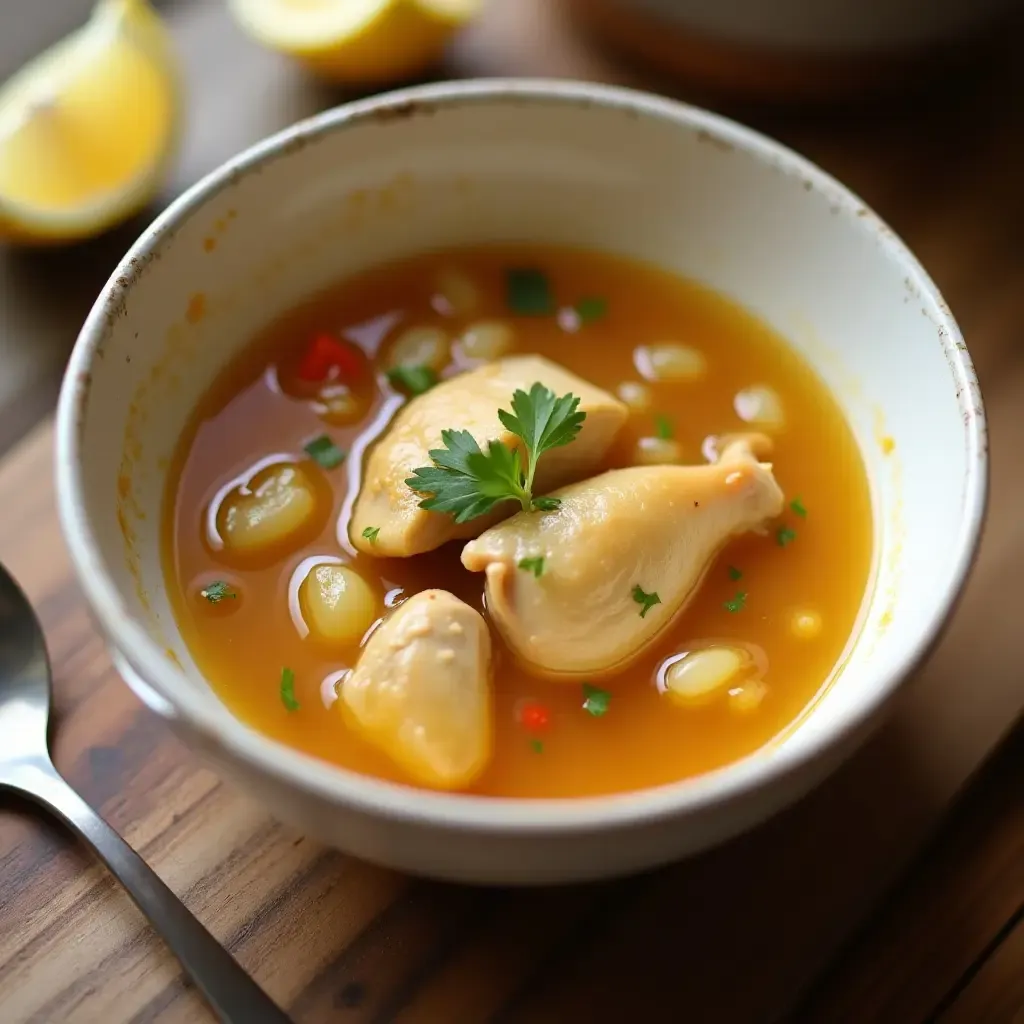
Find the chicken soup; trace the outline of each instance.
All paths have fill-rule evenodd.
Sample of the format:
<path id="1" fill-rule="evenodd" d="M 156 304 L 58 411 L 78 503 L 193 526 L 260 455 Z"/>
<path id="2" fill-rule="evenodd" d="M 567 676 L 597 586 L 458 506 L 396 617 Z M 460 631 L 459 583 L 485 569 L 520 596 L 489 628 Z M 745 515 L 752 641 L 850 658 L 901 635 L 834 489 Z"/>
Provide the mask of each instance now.
<path id="1" fill-rule="evenodd" d="M 165 571 L 180 629 L 198 665 L 224 703 L 248 725 L 293 747 L 358 772 L 414 786 L 502 797 L 572 797 L 634 790 L 699 775 L 752 753 L 791 728 L 831 679 L 857 624 L 872 559 L 872 519 L 866 474 L 853 435 L 823 383 L 772 330 L 722 296 L 653 267 L 602 254 L 545 247 L 488 247 L 426 254 L 345 280 L 272 324 L 217 381 L 195 412 L 170 475 L 165 520 Z"/>

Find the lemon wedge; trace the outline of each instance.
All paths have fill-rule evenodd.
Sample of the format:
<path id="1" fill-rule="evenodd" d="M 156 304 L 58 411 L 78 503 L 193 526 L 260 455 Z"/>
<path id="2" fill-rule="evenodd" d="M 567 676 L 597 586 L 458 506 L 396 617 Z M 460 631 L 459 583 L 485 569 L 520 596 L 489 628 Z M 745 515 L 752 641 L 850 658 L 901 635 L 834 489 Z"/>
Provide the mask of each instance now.
<path id="1" fill-rule="evenodd" d="M 0 89 L 0 237 L 31 242 L 73 241 L 97 234 L 143 208 L 161 187 L 176 144 L 180 103 L 176 63 L 166 28 L 145 0 L 100 0 L 87 24 L 28 64 Z"/>
<path id="2" fill-rule="evenodd" d="M 298 58 L 317 74 L 334 81 L 350 83 L 379 83 L 411 77 L 423 72 L 438 60 L 452 35 L 481 10 L 483 0 L 228 0 L 230 9 L 243 29 L 265 46 Z"/>

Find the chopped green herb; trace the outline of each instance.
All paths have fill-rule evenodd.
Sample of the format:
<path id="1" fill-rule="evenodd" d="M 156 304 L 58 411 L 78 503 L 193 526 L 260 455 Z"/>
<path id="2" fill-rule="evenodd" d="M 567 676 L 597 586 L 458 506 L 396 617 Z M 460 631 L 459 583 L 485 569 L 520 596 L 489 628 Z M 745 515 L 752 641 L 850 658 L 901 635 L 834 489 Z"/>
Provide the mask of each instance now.
<path id="1" fill-rule="evenodd" d="M 655 419 L 655 429 L 657 437 L 663 440 L 669 440 L 673 438 L 674 432 L 673 424 L 669 418 L 660 414 Z"/>
<path id="2" fill-rule="evenodd" d="M 513 313 L 529 316 L 539 316 L 555 313 L 555 304 L 549 280 L 543 271 L 533 268 L 514 268 L 507 271 L 506 280 L 506 298 L 508 307 Z"/>
<path id="3" fill-rule="evenodd" d="M 561 507 L 562 501 L 560 498 L 534 498 L 534 508 L 539 512 L 552 512 Z"/>
<path id="4" fill-rule="evenodd" d="M 431 367 L 424 365 L 400 365 L 389 370 L 387 375 L 391 384 L 398 389 L 406 392 L 412 396 L 417 396 L 428 391 L 438 383 L 438 377 L 436 373 Z"/>
<path id="5" fill-rule="evenodd" d="M 205 588 L 200 591 L 201 596 L 207 600 L 210 604 L 217 604 L 226 598 L 237 599 L 237 593 L 231 590 L 229 584 L 222 580 L 215 580 L 208 584 Z"/>
<path id="6" fill-rule="evenodd" d="M 737 581 L 742 578 L 743 574 L 741 570 L 733 566 L 728 566 L 728 572 L 729 578 L 734 581 Z"/>
<path id="7" fill-rule="evenodd" d="M 336 468 L 345 460 L 346 453 L 335 445 L 328 435 L 321 435 L 305 445 L 305 452 L 324 469 L 329 470 Z"/>
<path id="8" fill-rule="evenodd" d="M 608 304 L 606 299 L 598 297 L 585 297 L 576 304 L 575 311 L 581 323 L 591 323 L 603 318 L 607 314 Z"/>
<path id="9" fill-rule="evenodd" d="M 608 711 L 611 697 L 611 693 L 592 684 L 584 683 L 582 687 L 584 699 L 583 708 L 594 717 L 601 717 Z"/>
<path id="10" fill-rule="evenodd" d="M 785 547 L 794 541 L 797 536 L 796 532 L 791 528 L 783 526 L 779 528 L 776 534 L 776 540 L 780 547 Z"/>
<path id="11" fill-rule="evenodd" d="M 368 540 L 372 543 L 376 542 L 380 531 L 380 527 L 367 527 L 362 532 L 362 537 Z"/>
<path id="12" fill-rule="evenodd" d="M 790 503 L 789 507 L 794 513 L 802 518 L 806 518 L 807 514 L 807 510 L 800 497 L 795 497 Z"/>
<path id="13" fill-rule="evenodd" d="M 533 509 L 541 511 L 553 511 L 560 507 L 561 503 L 560 499 L 552 497 L 539 497 L 533 499 Z"/>
<path id="14" fill-rule="evenodd" d="M 654 606 L 661 603 L 661 599 L 656 592 L 649 594 L 643 591 L 642 587 L 638 584 L 633 589 L 632 594 L 634 601 L 641 605 L 640 615 L 643 619 L 649 610 Z"/>
<path id="15" fill-rule="evenodd" d="M 738 591 L 733 599 L 724 602 L 724 608 L 731 613 L 736 613 L 742 610 L 745 606 L 747 596 L 746 592 Z"/>
<path id="16" fill-rule="evenodd" d="M 541 556 L 531 557 L 521 559 L 518 563 L 518 567 L 522 570 L 533 573 L 537 579 L 543 574 L 545 558 Z"/>
<path id="17" fill-rule="evenodd" d="M 490 440 L 486 452 L 482 452 L 475 438 L 467 431 L 446 430 L 441 433 L 443 448 L 428 452 L 434 465 L 417 469 L 405 482 L 412 490 L 425 496 L 419 507 L 452 515 L 456 523 L 462 523 L 487 513 L 502 501 L 517 500 L 525 512 L 534 509 L 549 511 L 559 507 L 559 499 L 533 496 L 533 484 L 539 458 L 548 450 L 571 443 L 579 432 L 587 414 L 577 411 L 580 399 L 570 393 L 558 398 L 538 381 L 527 393 L 518 389 L 511 400 L 512 412 L 499 410 L 498 415 L 504 427 L 524 441 L 526 464 L 524 469 L 520 449 L 511 450 L 497 440 Z"/>
<path id="18" fill-rule="evenodd" d="M 537 738 L 531 738 L 529 742 L 530 747 L 534 753 L 539 754 L 543 752 L 544 748 L 543 742 Z"/>
<path id="19" fill-rule="evenodd" d="M 290 668 L 284 667 L 281 672 L 280 685 L 280 694 L 282 702 L 288 711 L 295 711 L 299 709 L 300 704 L 295 695 L 294 687 L 295 681 L 294 673 Z"/>

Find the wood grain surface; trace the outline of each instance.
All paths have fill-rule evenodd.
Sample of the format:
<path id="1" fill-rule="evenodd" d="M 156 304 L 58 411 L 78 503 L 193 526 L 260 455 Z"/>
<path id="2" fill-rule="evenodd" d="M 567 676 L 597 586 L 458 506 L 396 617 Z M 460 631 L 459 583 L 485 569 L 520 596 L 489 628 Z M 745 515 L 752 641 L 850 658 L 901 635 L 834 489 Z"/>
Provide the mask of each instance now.
<path id="1" fill-rule="evenodd" d="M 54 516 L 49 426 L 34 431 L 0 466 L 0 556 L 28 590 L 44 622 L 55 672 L 54 757 L 58 766 L 298 1022 L 473 1024 L 477 1022 L 763 1022 L 793 1015 L 811 1021 L 1011 1020 L 1021 1001 L 1021 877 L 1006 866 L 1022 853 L 1020 820 L 1000 816 L 974 868 L 937 868 L 933 887 L 905 875 L 956 795 L 1024 710 L 1024 679 L 1019 669 L 1020 581 L 1024 572 L 1024 482 L 1018 468 L 1024 437 L 1024 190 L 1024 71 L 1008 65 L 912 109 L 887 108 L 814 118 L 743 111 L 744 119 L 794 145 L 854 188 L 909 241 L 952 303 L 977 364 L 992 426 L 992 510 L 977 569 L 945 640 L 882 732 L 825 786 L 779 819 L 717 851 L 664 871 L 610 884 L 525 892 L 466 888 L 416 881 L 351 860 L 280 825 L 196 761 L 115 676 L 70 572 Z M 201 1022 L 211 1018 L 162 945 L 110 877 L 56 826 L 5 795 L 0 798 L 0 1022 Z M 343 97 L 313 86 L 293 66 L 250 45 L 231 26 L 221 4 L 181 1 L 167 8 L 191 82 L 191 119 L 177 183 L 179 187 L 266 132 Z M 540 0 L 494 0 L 485 17 L 457 44 L 445 74 L 543 74 L 641 83 L 570 32 L 554 4 Z M 0 254 L 0 313 L 20 338 L 62 355 L 94 294 L 137 224 L 110 237 L 66 253 Z M 862 930 L 897 881 L 902 897 L 883 934 Z M 0 432 L 13 437 L 51 397 L 41 389 Z M 960 878 L 958 902 L 928 898 Z M 952 836 L 978 833 L 970 817 Z M 38 379 L 53 383 L 58 359 Z M 1020 758 L 1002 776 L 1020 778 Z"/>
<path id="2" fill-rule="evenodd" d="M 888 906 L 852 941 L 808 991 L 793 1018 L 795 1022 L 940 1021 L 944 1024 L 1001 1024 L 1024 1018 L 1024 801 L 1018 783 L 1024 772 L 1024 730 L 1018 728 L 989 764 L 906 879 Z"/>

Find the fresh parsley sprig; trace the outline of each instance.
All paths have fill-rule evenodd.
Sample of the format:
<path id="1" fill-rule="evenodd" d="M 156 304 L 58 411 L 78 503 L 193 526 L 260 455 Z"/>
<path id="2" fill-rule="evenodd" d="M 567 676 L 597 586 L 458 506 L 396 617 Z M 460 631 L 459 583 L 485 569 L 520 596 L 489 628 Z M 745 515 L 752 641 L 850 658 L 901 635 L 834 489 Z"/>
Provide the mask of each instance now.
<path id="1" fill-rule="evenodd" d="M 511 412 L 499 409 L 498 416 L 504 427 L 523 441 L 523 448 L 512 450 L 497 440 L 491 440 L 483 452 L 470 431 L 446 430 L 440 434 L 444 448 L 429 450 L 432 466 L 417 468 L 405 482 L 415 492 L 425 496 L 419 507 L 451 515 L 458 524 L 488 513 L 498 504 L 507 500 L 517 500 L 525 512 L 534 509 L 549 511 L 558 507 L 558 499 L 533 495 L 533 488 L 538 461 L 545 452 L 574 441 L 587 414 L 578 410 L 580 398 L 571 394 L 558 397 L 541 383 L 535 382 L 528 393 L 518 389 L 512 397 Z"/>

